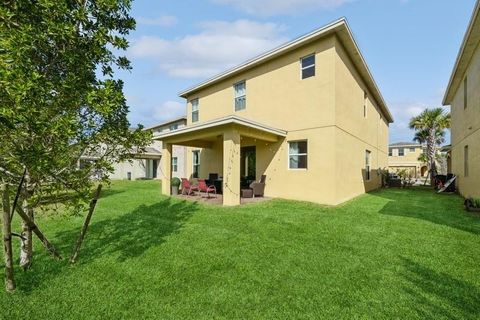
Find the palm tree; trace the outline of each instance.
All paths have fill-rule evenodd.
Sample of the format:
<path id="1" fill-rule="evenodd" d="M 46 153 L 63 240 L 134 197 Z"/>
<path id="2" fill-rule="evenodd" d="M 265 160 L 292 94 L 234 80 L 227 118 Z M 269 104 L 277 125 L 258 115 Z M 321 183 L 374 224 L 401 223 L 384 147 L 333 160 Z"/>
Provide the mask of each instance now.
<path id="1" fill-rule="evenodd" d="M 450 128 L 450 122 L 451 120 L 450 113 L 446 112 L 441 108 L 425 109 L 421 114 L 411 119 L 409 124 L 410 128 L 416 130 L 414 140 L 422 144 L 426 143 L 427 147 L 427 157 L 432 186 L 435 173 L 435 160 L 437 152 L 437 147 L 445 141 L 445 129 Z"/>

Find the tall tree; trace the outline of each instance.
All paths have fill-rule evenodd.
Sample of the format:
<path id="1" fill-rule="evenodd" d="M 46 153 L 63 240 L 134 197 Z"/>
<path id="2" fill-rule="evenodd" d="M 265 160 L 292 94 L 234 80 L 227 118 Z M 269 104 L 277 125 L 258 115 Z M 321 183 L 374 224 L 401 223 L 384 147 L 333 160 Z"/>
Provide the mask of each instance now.
<path id="1" fill-rule="evenodd" d="M 425 109 L 421 114 L 411 119 L 409 124 L 410 128 L 416 130 L 414 140 L 426 145 L 428 164 L 432 185 L 436 174 L 435 169 L 435 160 L 437 152 L 437 147 L 445 141 L 445 129 L 450 128 L 450 114 L 446 112 L 441 108 Z"/>
<path id="2" fill-rule="evenodd" d="M 77 210 L 87 204 L 95 182 L 92 177 L 107 181 L 113 163 L 131 158 L 132 150 L 141 151 L 150 141 L 151 133 L 142 130 L 141 126 L 132 131 L 127 117 L 128 109 L 123 92 L 123 82 L 114 76 L 117 69 L 131 70 L 129 59 L 118 54 L 128 48 L 127 35 L 135 26 L 135 21 L 129 14 L 131 0 L 2 0 L 0 6 L 0 125 L 2 137 L 0 141 L 0 178 L 6 183 L 17 185 L 24 178 L 20 194 L 21 209 L 32 221 L 24 221 L 21 254 L 21 267 L 28 268 L 32 261 L 32 226 L 35 208 L 46 201 L 53 202 L 61 201 Z M 79 169 L 78 163 L 81 155 L 89 155 L 96 159 Z"/>

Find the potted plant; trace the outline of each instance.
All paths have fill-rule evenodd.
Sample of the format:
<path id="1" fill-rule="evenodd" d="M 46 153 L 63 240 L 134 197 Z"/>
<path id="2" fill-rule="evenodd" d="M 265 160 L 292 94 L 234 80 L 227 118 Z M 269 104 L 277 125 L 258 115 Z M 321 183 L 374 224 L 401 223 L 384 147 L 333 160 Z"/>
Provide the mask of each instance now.
<path id="1" fill-rule="evenodd" d="M 470 197 L 472 198 L 467 198 L 464 203 L 466 210 L 470 212 L 480 212 L 480 198 L 474 198 Z"/>
<path id="2" fill-rule="evenodd" d="M 179 178 L 175 177 L 171 179 L 171 195 L 178 195 L 179 187 L 181 183 L 181 180 Z"/>

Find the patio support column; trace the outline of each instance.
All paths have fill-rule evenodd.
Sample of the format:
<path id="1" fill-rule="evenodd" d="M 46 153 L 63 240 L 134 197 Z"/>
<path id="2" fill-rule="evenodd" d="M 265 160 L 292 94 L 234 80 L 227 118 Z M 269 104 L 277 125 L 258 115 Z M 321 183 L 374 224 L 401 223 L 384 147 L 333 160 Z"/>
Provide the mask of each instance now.
<path id="1" fill-rule="evenodd" d="M 223 205 L 230 206 L 240 205 L 240 133 L 234 128 L 229 128 L 224 131 L 223 138 Z"/>
<path id="2" fill-rule="evenodd" d="M 168 143 L 163 143 L 162 156 L 161 162 L 162 178 L 162 193 L 165 195 L 171 195 L 171 184 L 172 172 L 171 168 L 172 162 L 172 144 Z"/>

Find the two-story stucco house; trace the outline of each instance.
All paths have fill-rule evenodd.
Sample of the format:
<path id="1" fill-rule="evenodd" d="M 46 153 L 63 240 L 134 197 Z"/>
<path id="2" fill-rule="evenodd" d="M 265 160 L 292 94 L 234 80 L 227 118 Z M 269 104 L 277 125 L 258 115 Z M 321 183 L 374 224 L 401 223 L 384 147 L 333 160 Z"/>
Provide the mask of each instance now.
<path id="1" fill-rule="evenodd" d="M 458 183 L 458 188 L 461 194 L 466 197 L 480 197 L 480 46 L 480 1 L 477 1 L 474 12 L 465 36 L 450 79 L 443 102 L 443 105 L 451 105 L 451 164 L 453 173 L 457 175 Z"/>
<path id="2" fill-rule="evenodd" d="M 162 149 L 162 142 L 153 140 L 151 145 L 146 148 L 146 152 L 136 153 L 133 160 L 114 164 L 114 171 L 110 178 L 114 180 L 134 179 L 160 179 L 164 176 L 161 170 L 161 163 L 163 160 L 161 151 Z M 186 147 L 176 146 L 173 149 L 173 153 L 169 161 L 171 160 L 172 176 L 177 177 L 182 177 L 186 175 Z M 170 132 L 181 129 L 185 126 L 187 121 L 186 117 L 181 117 L 144 129 L 147 130 L 152 130 L 153 134 L 158 134 Z"/>
<path id="3" fill-rule="evenodd" d="M 393 120 L 385 102 L 362 56 L 345 19 L 341 19 L 237 66 L 180 93 L 187 101 L 187 126 L 177 131 L 153 137 L 164 142 L 162 156 L 170 157 L 173 145 L 188 146 L 187 157 L 187 177 L 208 178 L 210 173 L 217 173 L 223 179 L 223 205 L 236 205 L 240 203 L 241 179 L 245 174 L 257 179 L 266 174 L 265 196 L 307 201 L 335 205 L 381 186 L 381 177 L 379 169 L 388 167 L 388 141 L 389 125 Z M 163 171 L 167 174 L 162 184 L 163 192 L 169 195 L 171 168 L 165 160 Z"/>
<path id="4" fill-rule="evenodd" d="M 419 158 L 424 152 L 424 148 L 421 144 L 405 142 L 396 143 L 390 144 L 389 148 L 388 161 L 388 165 L 390 172 L 394 172 L 405 169 L 409 171 L 414 178 L 426 177 L 428 173 L 428 169 L 427 164 L 419 160 Z"/>

